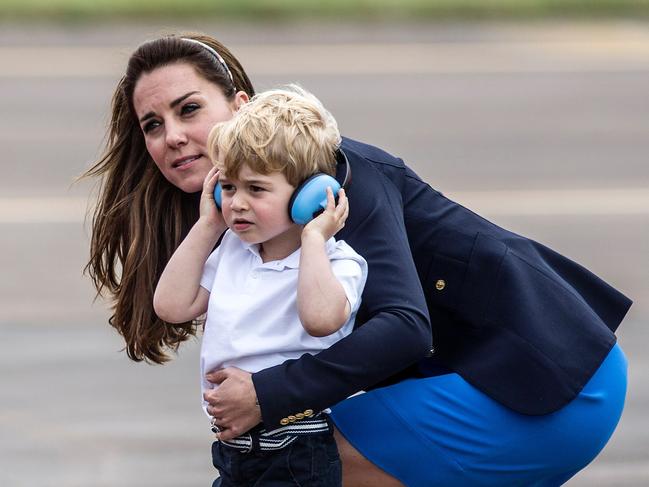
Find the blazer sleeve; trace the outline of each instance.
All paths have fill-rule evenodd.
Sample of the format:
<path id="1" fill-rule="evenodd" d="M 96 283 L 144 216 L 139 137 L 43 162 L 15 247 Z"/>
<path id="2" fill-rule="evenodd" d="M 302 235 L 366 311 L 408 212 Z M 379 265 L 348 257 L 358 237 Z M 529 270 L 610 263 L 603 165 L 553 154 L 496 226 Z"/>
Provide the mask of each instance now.
<path id="1" fill-rule="evenodd" d="M 362 157 L 349 157 L 353 180 L 347 191 L 350 204 L 350 213 L 344 229 L 336 237 L 350 244 L 368 262 L 368 276 L 356 322 L 355 331 L 329 348 L 315 355 L 304 354 L 300 359 L 287 361 L 280 365 L 257 372 L 252 377 L 260 405 L 264 424 L 271 428 L 279 426 L 283 418 L 310 410 L 317 412 L 331 406 L 353 394 L 391 376 L 428 355 L 432 347 L 432 332 L 426 303 L 411 253 L 404 223 L 402 198 L 398 187 L 372 162 Z"/>

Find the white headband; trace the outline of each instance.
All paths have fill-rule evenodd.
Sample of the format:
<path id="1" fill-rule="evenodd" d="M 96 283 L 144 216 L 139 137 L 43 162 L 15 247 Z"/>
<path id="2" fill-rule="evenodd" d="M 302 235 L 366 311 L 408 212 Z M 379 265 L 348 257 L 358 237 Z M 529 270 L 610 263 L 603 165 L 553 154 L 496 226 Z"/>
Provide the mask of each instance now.
<path id="1" fill-rule="evenodd" d="M 202 42 L 195 39 L 189 38 L 181 38 L 183 40 L 194 43 L 202 47 L 212 54 L 217 59 L 224 69 L 228 75 L 230 79 L 236 92 L 236 86 L 234 82 L 233 76 L 226 62 L 218 52 L 214 49 L 208 45 Z"/>

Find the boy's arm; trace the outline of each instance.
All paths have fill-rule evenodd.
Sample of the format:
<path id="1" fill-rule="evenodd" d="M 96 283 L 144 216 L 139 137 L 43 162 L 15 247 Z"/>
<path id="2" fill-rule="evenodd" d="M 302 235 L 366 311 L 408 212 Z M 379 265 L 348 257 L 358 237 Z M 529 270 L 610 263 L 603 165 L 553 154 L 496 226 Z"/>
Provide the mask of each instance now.
<path id="1" fill-rule="evenodd" d="M 170 323 L 181 323 L 194 319 L 206 312 L 210 293 L 204 288 L 200 284 L 204 264 L 215 245 L 220 235 L 219 229 L 199 219 L 172 256 L 164 270 L 157 285 L 154 296 L 154 309 L 157 315 L 163 320 Z"/>
<path id="2" fill-rule="evenodd" d="M 326 240 L 320 233 L 310 232 L 302 237 L 302 242 L 297 295 L 298 313 L 303 326 L 310 335 L 320 337 L 329 335 L 340 329 L 348 320 L 351 310 L 350 305 L 343 287 L 333 273 L 330 260 L 326 252 Z"/>
<path id="3" fill-rule="evenodd" d="M 214 168 L 206 177 L 201 198 L 201 215 L 186 237 L 176 250 L 167 264 L 160 278 L 155 291 L 153 303 L 156 314 L 163 320 L 170 323 L 181 323 L 194 319 L 206 312 L 210 293 L 200 285 L 204 264 L 225 229 L 225 225 L 215 205 L 213 197 L 213 189 L 218 179 L 218 174 Z"/>
<path id="4" fill-rule="evenodd" d="M 343 288 L 334 275 L 325 247 L 326 241 L 343 227 L 348 214 L 348 202 L 343 188 L 338 193 L 339 200 L 337 206 L 331 188 L 327 188 L 327 205 L 324 212 L 303 227 L 297 296 L 298 313 L 303 326 L 308 333 L 314 336 L 327 336 L 338 330 L 348 320 L 350 313 L 350 306 Z"/>

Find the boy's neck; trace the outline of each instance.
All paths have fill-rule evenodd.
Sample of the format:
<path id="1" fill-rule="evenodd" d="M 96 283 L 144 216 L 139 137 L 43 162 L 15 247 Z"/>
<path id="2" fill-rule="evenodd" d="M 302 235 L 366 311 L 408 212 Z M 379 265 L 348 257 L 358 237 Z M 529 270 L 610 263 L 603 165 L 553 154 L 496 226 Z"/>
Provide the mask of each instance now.
<path id="1" fill-rule="evenodd" d="M 259 253 L 263 263 L 284 259 L 301 247 L 301 240 L 302 226 L 295 224 L 290 229 L 268 241 L 259 244 Z"/>

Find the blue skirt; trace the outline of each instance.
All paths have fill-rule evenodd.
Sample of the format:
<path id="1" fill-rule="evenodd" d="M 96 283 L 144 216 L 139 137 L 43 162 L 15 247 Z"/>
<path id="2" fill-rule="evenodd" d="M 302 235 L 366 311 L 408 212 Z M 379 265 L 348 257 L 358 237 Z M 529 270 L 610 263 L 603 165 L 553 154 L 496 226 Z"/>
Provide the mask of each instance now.
<path id="1" fill-rule="evenodd" d="M 594 459 L 610 438 L 622 413 L 626 392 L 627 361 L 619 346 L 615 345 L 595 374 L 576 398 L 557 412 L 541 416 L 531 416 L 519 414 L 488 397 L 455 374 L 408 380 L 350 398 L 332 408 L 331 418 L 342 435 L 370 461 L 408 486 L 558 486 L 565 482 Z"/>

